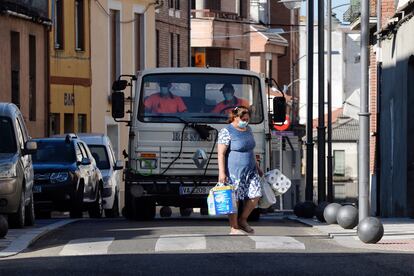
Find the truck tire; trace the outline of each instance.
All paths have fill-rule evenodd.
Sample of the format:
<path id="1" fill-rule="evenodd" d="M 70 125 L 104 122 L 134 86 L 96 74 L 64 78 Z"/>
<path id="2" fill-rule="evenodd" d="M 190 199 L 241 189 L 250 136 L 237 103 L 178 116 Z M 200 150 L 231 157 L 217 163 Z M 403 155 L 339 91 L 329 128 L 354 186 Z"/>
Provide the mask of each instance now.
<path id="1" fill-rule="evenodd" d="M 139 197 L 141 198 L 136 198 L 134 199 L 133 210 L 133 219 L 139 221 L 147 221 L 152 220 L 155 218 L 156 212 L 156 206 L 155 201 L 149 198 Z"/>
<path id="2" fill-rule="evenodd" d="M 101 218 L 103 214 L 103 203 L 102 194 L 102 190 L 99 185 L 98 187 L 98 191 L 97 192 L 96 199 L 90 206 L 88 212 L 90 217 L 93 218 Z"/>
<path id="3" fill-rule="evenodd" d="M 25 225 L 28 226 L 33 226 L 35 223 L 35 216 L 34 205 L 33 192 L 30 197 L 30 201 L 28 205 L 26 206 L 25 211 Z"/>
<path id="4" fill-rule="evenodd" d="M 114 218 L 119 217 L 119 202 L 118 193 L 116 193 L 113 205 L 111 209 L 105 209 L 105 217 L 110 218 Z"/>
<path id="5" fill-rule="evenodd" d="M 180 207 L 180 215 L 183 217 L 190 217 L 193 212 L 193 209 L 192 208 L 188 208 Z"/>
<path id="6" fill-rule="evenodd" d="M 23 228 L 25 224 L 25 198 L 24 191 L 23 188 L 21 192 L 19 206 L 17 212 L 9 215 L 9 224 L 11 228 Z"/>

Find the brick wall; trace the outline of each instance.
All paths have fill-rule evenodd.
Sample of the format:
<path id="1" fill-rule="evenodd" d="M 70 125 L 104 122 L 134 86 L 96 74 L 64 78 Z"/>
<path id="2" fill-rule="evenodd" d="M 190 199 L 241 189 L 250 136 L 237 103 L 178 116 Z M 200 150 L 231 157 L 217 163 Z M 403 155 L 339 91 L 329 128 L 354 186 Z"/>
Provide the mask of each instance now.
<path id="1" fill-rule="evenodd" d="M 158 58 L 157 59 L 159 64 L 156 66 L 163 67 L 171 67 L 171 32 L 173 35 L 173 67 L 181 66 L 179 67 L 189 66 L 189 54 L 188 49 L 189 41 L 188 30 L 189 32 L 188 17 L 189 19 L 188 9 L 189 1 L 185 0 L 180 0 L 180 6 L 178 10 L 174 7 L 169 7 L 169 0 L 163 0 L 163 5 L 156 14 L 156 28 L 158 35 L 159 43 L 158 54 L 157 52 Z M 179 54 L 179 60 L 177 59 Z"/>

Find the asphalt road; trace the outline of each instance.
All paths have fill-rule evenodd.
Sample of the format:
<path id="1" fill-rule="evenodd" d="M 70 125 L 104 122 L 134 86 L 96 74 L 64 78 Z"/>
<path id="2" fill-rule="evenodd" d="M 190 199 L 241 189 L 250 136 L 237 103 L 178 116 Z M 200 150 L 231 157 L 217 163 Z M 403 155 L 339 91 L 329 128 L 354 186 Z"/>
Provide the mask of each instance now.
<path id="1" fill-rule="evenodd" d="M 72 224 L 48 234 L 39 240 L 26 251 L 14 257 L 0 260 L 0 275 L 7 275 L 220 275 L 376 275 L 414 275 L 413 255 L 385 252 L 360 251 L 342 247 L 332 240 L 310 227 L 278 217 L 266 217 L 259 222 L 252 223 L 257 233 L 251 236 L 229 236 L 227 222 L 223 219 L 210 219 L 200 216 L 188 218 L 157 219 L 151 222 L 133 222 L 122 219 L 86 219 Z"/>

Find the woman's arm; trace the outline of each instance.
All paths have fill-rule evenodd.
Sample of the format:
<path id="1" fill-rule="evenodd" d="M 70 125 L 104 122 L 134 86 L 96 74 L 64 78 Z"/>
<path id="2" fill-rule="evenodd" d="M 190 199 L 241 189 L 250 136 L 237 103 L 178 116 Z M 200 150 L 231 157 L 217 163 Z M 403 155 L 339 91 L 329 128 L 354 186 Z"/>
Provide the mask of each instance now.
<path id="1" fill-rule="evenodd" d="M 226 151 L 227 153 L 228 146 L 224 144 L 218 144 L 218 159 L 219 171 L 219 175 L 218 182 L 221 183 L 226 183 L 227 181 L 227 179 L 225 165 Z"/>

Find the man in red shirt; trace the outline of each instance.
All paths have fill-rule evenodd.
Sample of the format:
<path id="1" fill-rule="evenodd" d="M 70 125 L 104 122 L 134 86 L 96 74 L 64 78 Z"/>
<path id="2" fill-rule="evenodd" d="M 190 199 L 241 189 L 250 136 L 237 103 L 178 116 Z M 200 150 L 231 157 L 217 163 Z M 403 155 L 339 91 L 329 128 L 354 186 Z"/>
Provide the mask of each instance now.
<path id="1" fill-rule="evenodd" d="M 223 85 L 223 87 L 219 90 L 223 92 L 223 96 L 225 100 L 217 104 L 213 110 L 210 112 L 215 113 L 223 113 L 227 114 L 227 113 L 231 112 L 232 109 L 238 106 L 243 106 L 248 108 L 249 107 L 249 103 L 248 101 L 244 99 L 238 98 L 234 96 L 235 90 L 232 84 L 227 83 Z"/>
<path id="2" fill-rule="evenodd" d="M 186 112 L 187 108 L 184 102 L 181 97 L 172 94 L 171 91 L 172 83 L 162 82 L 160 84 L 160 92 L 152 95 L 148 97 L 148 98 L 144 100 L 145 111 L 149 113 L 157 114 L 176 113 Z"/>

